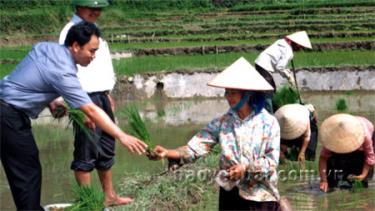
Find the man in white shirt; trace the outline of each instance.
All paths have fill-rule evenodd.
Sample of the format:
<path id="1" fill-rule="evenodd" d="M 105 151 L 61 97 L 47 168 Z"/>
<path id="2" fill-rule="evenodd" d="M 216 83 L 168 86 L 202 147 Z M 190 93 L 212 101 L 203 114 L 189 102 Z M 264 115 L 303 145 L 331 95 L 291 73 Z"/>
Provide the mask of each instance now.
<path id="1" fill-rule="evenodd" d="M 287 67 L 289 63 L 293 58 L 293 52 L 298 51 L 304 48 L 312 49 L 311 43 L 306 31 L 300 31 L 286 36 L 282 39 L 280 39 L 275 42 L 270 46 L 263 51 L 260 54 L 255 61 L 255 67 L 258 72 L 273 86 L 275 93 L 276 89 L 276 85 L 271 74 L 274 72 L 278 72 L 282 77 L 286 78 L 291 85 L 295 87 L 296 83 L 293 74 Z M 269 106 L 270 100 L 272 101 L 272 95 L 268 95 L 267 104 L 266 109 L 273 114 L 272 103 Z"/>
<path id="2" fill-rule="evenodd" d="M 71 169 L 74 170 L 76 180 L 79 185 L 88 186 L 91 182 L 91 171 L 97 169 L 105 196 L 104 204 L 107 206 L 122 205 L 131 203 L 134 199 L 117 196 L 113 188 L 111 167 L 114 165 L 114 158 L 115 142 L 114 138 L 90 122 L 86 123 L 95 130 L 95 134 L 94 138 L 88 137 L 79 127 L 75 127 L 75 142 L 74 159 L 71 165 Z M 100 38 L 99 43 L 99 48 L 96 53 L 96 58 L 86 68 L 77 64 L 78 70 L 77 75 L 83 90 L 87 92 L 93 102 L 104 110 L 111 118 L 114 122 L 114 103 L 109 93 L 114 87 L 116 80 L 108 45 L 106 41 Z M 110 4 L 105 0 L 73 0 L 76 11 L 69 23 L 64 27 L 60 34 L 59 43 L 64 43 L 67 32 L 72 26 L 84 21 L 95 23 L 101 14 L 101 10 Z"/>

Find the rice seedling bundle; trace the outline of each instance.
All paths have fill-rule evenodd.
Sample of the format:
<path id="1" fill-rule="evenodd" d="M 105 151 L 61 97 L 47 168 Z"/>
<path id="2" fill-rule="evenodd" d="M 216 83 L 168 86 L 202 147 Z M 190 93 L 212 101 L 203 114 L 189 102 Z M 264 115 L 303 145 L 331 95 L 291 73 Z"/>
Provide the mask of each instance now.
<path id="1" fill-rule="evenodd" d="M 134 106 L 130 106 L 126 108 L 125 113 L 127 117 L 130 131 L 128 132 L 132 135 L 145 142 L 148 146 L 146 150 L 146 154 L 148 158 L 152 160 L 156 159 L 156 154 L 152 151 L 155 146 L 155 145 L 150 137 L 150 135 L 149 131 L 148 131 L 145 123 L 141 116 L 140 116 L 138 108 Z"/>

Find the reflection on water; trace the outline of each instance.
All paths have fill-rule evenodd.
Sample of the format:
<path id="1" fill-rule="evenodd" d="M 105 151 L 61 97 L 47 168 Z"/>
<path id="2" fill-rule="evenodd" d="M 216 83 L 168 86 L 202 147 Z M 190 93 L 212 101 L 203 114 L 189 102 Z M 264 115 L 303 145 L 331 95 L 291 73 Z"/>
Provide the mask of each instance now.
<path id="1" fill-rule="evenodd" d="M 229 109 L 229 108 L 225 99 L 209 99 L 205 100 L 186 100 L 170 101 L 166 103 L 161 102 L 144 104 L 144 110 L 142 111 L 142 115 L 154 122 L 160 122 L 160 121 L 169 125 L 181 125 L 189 123 L 204 124 L 216 117 L 218 117 Z M 341 99 L 345 100 L 348 108 L 346 112 L 366 116 L 370 121 L 375 122 L 375 94 L 368 92 L 358 92 L 336 93 L 324 92 L 326 93 L 303 93 L 303 102 L 306 104 L 313 104 L 315 107 L 321 120 L 336 112 L 336 102 Z"/>
<path id="2" fill-rule="evenodd" d="M 340 190 L 336 189 L 335 191 L 328 193 L 324 193 L 319 190 L 319 181 L 310 181 L 306 182 L 297 184 L 283 184 L 284 188 L 281 188 L 281 193 L 282 191 L 284 197 L 286 197 L 292 206 L 293 210 L 360 210 L 375 210 L 375 181 L 370 181 L 368 189 L 361 189 L 356 191 L 348 190 Z"/>
<path id="3" fill-rule="evenodd" d="M 218 117 L 228 109 L 226 101 L 222 99 L 209 99 L 207 100 L 182 100 L 146 102 L 135 102 L 140 108 L 142 114 L 146 119 L 153 141 L 169 147 L 175 147 L 183 144 L 201 127 L 213 118 Z M 61 127 L 51 126 L 50 122 L 46 125 L 42 122 L 36 121 L 33 128 L 39 149 L 43 170 L 42 199 L 43 204 L 71 201 L 73 197 L 71 189 L 75 183 L 70 166 L 73 150 L 73 138 L 71 129 L 65 129 L 66 123 L 58 123 Z M 339 191 L 328 194 L 321 193 L 318 189 L 318 180 L 307 183 L 291 183 L 280 181 L 281 194 L 286 196 L 291 202 L 294 209 L 298 210 L 337 209 L 342 208 L 357 209 L 362 208 L 371 210 L 375 208 L 374 201 L 374 185 L 370 185 L 370 188 L 358 193 L 350 193 L 346 191 Z M 303 93 L 304 102 L 314 104 L 317 110 L 320 122 L 335 112 L 335 104 L 338 99 L 345 99 L 349 112 L 367 117 L 370 121 L 375 122 L 375 93 L 330 93 Z M 141 171 L 146 171 L 155 174 L 164 170 L 161 162 L 149 162 L 145 157 L 129 155 L 128 151 L 117 145 L 116 154 L 116 163 L 113 169 L 114 182 L 115 186 L 122 180 L 125 173 L 135 173 Z M 15 209 L 3 169 L 0 170 L 0 210 L 11 210 Z M 122 110 L 124 103 L 128 104 L 130 102 L 118 102 L 117 118 L 121 127 L 126 128 L 126 120 Z M 95 172 L 94 176 L 94 184 L 100 186 Z M 358 202 L 354 207 L 352 196 Z"/>

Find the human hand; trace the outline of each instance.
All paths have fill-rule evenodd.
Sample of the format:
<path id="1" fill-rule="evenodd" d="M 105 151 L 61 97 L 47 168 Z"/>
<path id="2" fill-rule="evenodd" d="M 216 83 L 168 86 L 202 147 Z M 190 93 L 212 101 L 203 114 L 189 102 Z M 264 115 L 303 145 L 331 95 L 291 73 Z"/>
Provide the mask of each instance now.
<path id="1" fill-rule="evenodd" d="M 157 160 L 163 159 L 167 157 L 168 151 L 169 150 L 161 146 L 157 145 L 154 149 L 154 151 L 157 156 Z"/>
<path id="2" fill-rule="evenodd" d="M 302 163 L 306 162 L 305 161 L 305 153 L 301 152 L 298 154 L 298 161 Z"/>
<path id="3" fill-rule="evenodd" d="M 227 170 L 228 171 L 228 175 L 230 180 L 234 180 L 235 181 L 243 178 L 245 174 L 246 170 L 246 166 L 243 164 L 237 164 L 235 165 L 234 165 Z"/>
<path id="4" fill-rule="evenodd" d="M 292 74 L 289 78 L 288 76 L 288 81 L 290 85 L 294 88 L 296 88 L 296 83 L 295 79 L 293 75 Z"/>
<path id="5" fill-rule="evenodd" d="M 126 134 L 122 136 L 119 139 L 122 145 L 128 149 L 131 153 L 136 153 L 140 155 L 144 154 L 146 150 L 147 146 L 144 142 L 132 136 Z"/>
<path id="6" fill-rule="evenodd" d="M 67 115 L 67 107 L 65 106 L 63 101 L 57 100 L 55 100 L 48 104 L 50 105 L 48 106 L 51 113 L 54 118 L 61 118 Z"/>
<path id="7" fill-rule="evenodd" d="M 359 175 L 355 175 L 351 174 L 349 175 L 348 175 L 347 179 L 350 181 L 363 181 L 365 178 L 365 176 Z"/>
<path id="8" fill-rule="evenodd" d="M 293 72 L 289 69 L 286 69 L 282 70 L 283 74 L 288 81 L 291 86 L 295 88 L 296 87 L 296 83 Z"/>
<path id="9" fill-rule="evenodd" d="M 327 192 L 328 190 L 328 182 L 326 181 L 321 181 L 320 184 L 320 190 L 324 192 Z"/>
<path id="10" fill-rule="evenodd" d="M 96 127 L 96 126 L 95 122 L 90 119 L 89 117 L 85 116 L 84 122 L 85 126 L 93 131 L 95 131 Z"/>

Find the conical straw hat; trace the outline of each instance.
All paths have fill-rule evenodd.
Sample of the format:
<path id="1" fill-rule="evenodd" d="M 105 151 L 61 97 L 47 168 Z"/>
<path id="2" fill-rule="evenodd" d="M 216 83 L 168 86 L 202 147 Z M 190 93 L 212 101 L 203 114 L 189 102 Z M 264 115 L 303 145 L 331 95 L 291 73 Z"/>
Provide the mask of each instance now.
<path id="1" fill-rule="evenodd" d="M 331 151 L 338 153 L 348 153 L 352 152 L 356 150 L 361 146 L 364 141 L 364 129 L 362 124 L 359 119 L 354 116 L 347 114 L 337 114 L 328 118 L 323 122 L 319 131 L 319 139 L 325 148 Z"/>
<path id="2" fill-rule="evenodd" d="M 286 37 L 299 45 L 303 46 L 303 47 L 311 49 L 312 48 L 310 40 L 306 32 L 307 31 L 300 31 L 292 34 L 286 36 Z"/>
<path id="3" fill-rule="evenodd" d="M 274 89 L 255 69 L 247 60 L 242 57 L 236 61 L 219 74 L 212 80 L 206 85 L 210 86 L 224 88 L 236 89 L 243 90 L 270 91 Z"/>
<path id="4" fill-rule="evenodd" d="M 285 105 L 280 108 L 275 112 L 275 116 L 277 119 L 279 123 L 280 127 L 281 138 L 287 140 L 292 140 L 297 138 L 303 135 L 307 128 L 309 124 L 309 113 L 308 109 L 304 106 L 299 104 L 287 104 L 289 105 Z"/>

